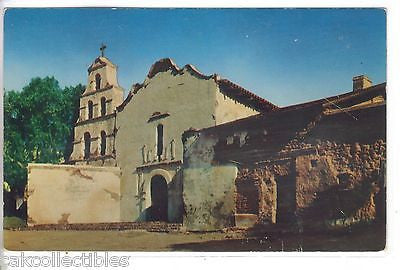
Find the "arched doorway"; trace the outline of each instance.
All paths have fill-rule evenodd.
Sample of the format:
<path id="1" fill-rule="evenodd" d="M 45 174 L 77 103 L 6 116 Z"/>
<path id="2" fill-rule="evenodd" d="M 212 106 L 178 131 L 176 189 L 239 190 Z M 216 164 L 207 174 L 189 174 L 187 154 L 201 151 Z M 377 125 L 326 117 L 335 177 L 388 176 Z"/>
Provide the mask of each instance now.
<path id="1" fill-rule="evenodd" d="M 160 175 L 156 175 L 151 178 L 151 204 L 152 202 L 151 211 L 151 221 L 168 221 L 168 190 L 167 183 L 164 177 Z"/>

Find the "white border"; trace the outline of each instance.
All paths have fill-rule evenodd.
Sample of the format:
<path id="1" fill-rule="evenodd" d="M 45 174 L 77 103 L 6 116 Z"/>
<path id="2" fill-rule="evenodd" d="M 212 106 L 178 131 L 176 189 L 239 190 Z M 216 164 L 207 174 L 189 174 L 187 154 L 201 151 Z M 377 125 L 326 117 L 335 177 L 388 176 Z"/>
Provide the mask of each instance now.
<path id="1" fill-rule="evenodd" d="M 181 0 L 169 1 L 133 1 L 117 0 L 108 2 L 97 0 L 67 0 L 61 1 L 57 0 L 51 1 L 6 0 L 0 3 L 0 7 L 117 7 L 268 7 L 283 8 L 305 7 L 309 8 L 314 7 L 326 8 L 333 7 L 368 7 L 385 8 L 387 12 L 387 48 L 388 52 L 387 61 L 387 106 L 388 110 L 387 119 L 388 130 L 387 135 L 387 155 L 388 159 L 387 168 L 388 205 L 387 210 L 388 221 L 387 246 L 386 250 L 382 252 L 343 252 L 337 253 L 331 252 L 321 253 L 315 252 L 293 253 L 280 252 L 250 253 L 197 253 L 187 252 L 159 253 L 149 252 L 143 253 L 139 252 L 123 253 L 134 257 L 131 266 L 135 269 L 154 266 L 165 269 L 189 268 L 193 269 L 216 268 L 228 269 L 247 268 L 270 268 L 275 267 L 280 269 L 288 266 L 311 269 L 317 268 L 330 269 L 381 269 L 396 269 L 395 263 L 400 255 L 400 224 L 399 220 L 400 204 L 400 186 L 398 177 L 400 168 L 400 141 L 399 125 L 397 121 L 400 90 L 399 84 L 400 60 L 400 12 L 398 0 L 318 0 L 297 1 L 293 0 L 282 1 L 277 0 L 265 1 L 242 1 L 231 2 L 219 0 L 207 1 L 185 1 Z M 3 90 L 2 81 L 3 67 L 1 64 L 0 86 Z M 2 13 L 0 33 L 3 37 L 3 15 Z M 0 59 L 3 64 L 3 54 L 2 43 L 0 53 Z M 3 126 L 3 114 L 1 108 L 1 126 Z M 2 137 L 0 142 L 2 150 Z M 157 256 L 157 260 L 152 259 Z"/>

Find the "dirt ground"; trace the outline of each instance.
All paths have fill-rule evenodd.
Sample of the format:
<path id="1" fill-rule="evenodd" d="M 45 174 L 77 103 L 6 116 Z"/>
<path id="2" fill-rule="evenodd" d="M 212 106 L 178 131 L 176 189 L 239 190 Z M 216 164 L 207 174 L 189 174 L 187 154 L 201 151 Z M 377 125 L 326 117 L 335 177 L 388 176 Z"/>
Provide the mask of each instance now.
<path id="1" fill-rule="evenodd" d="M 120 251 L 216 251 L 226 252 L 243 251 L 374 251 L 383 250 L 385 246 L 385 229 L 373 227 L 337 233 L 323 233 L 302 235 L 290 234 L 277 234 L 263 233 L 251 236 L 238 233 L 224 233 L 220 232 L 206 233 L 184 233 L 180 232 L 160 233 L 135 230 L 121 231 L 20 231 L 4 230 L 4 247 L 9 250 L 58 250 L 103 251 L 107 250 Z"/>

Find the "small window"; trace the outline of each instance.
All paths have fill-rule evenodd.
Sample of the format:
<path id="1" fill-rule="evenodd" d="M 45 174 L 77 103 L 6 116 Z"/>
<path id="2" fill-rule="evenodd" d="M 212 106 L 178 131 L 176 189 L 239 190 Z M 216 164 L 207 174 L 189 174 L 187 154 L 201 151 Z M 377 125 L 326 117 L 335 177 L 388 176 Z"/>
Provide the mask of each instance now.
<path id="1" fill-rule="evenodd" d="M 101 76 L 100 74 L 96 74 L 95 78 L 96 86 L 96 90 L 99 90 L 101 87 Z"/>
<path id="2" fill-rule="evenodd" d="M 158 161 L 161 161 L 163 152 L 163 125 L 161 124 L 160 123 L 157 127 L 157 153 Z"/>
<path id="3" fill-rule="evenodd" d="M 316 159 L 312 159 L 311 162 L 311 167 L 317 167 L 318 163 Z"/>
<path id="4" fill-rule="evenodd" d="M 106 151 L 106 135 L 105 131 L 101 131 L 101 150 L 100 152 L 102 156 L 105 155 Z"/>
<path id="5" fill-rule="evenodd" d="M 101 116 L 107 115 L 106 114 L 106 99 L 107 98 L 103 97 L 101 99 Z"/>
<path id="6" fill-rule="evenodd" d="M 90 157 L 91 138 L 89 131 L 88 133 L 87 131 L 84 135 L 84 158 L 87 159 Z"/>
<path id="7" fill-rule="evenodd" d="M 92 101 L 88 101 L 88 119 L 92 119 L 93 117 L 93 103 Z"/>

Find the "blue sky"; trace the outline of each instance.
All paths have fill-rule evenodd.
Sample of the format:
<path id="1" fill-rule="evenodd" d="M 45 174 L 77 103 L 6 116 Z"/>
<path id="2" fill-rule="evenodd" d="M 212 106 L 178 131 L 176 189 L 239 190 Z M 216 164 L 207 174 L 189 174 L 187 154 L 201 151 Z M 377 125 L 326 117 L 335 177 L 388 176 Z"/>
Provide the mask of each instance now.
<path id="1" fill-rule="evenodd" d="M 352 76 L 366 73 L 374 83 L 386 82 L 386 13 L 381 9 L 129 9 L 71 8 L 67 9 L 10 9 L 6 12 L 4 24 L 4 86 L 6 90 L 18 90 L 28 83 L 32 77 L 53 75 L 63 87 L 79 83 L 86 84 L 87 68 L 99 53 L 100 43 L 107 43 L 106 56 L 119 67 L 119 83 L 127 91 L 133 83 L 142 82 L 152 64 L 158 59 L 170 57 L 181 67 L 188 63 L 195 65 L 204 74 L 219 74 L 280 106 L 294 104 L 350 91 L 352 87 Z"/>

